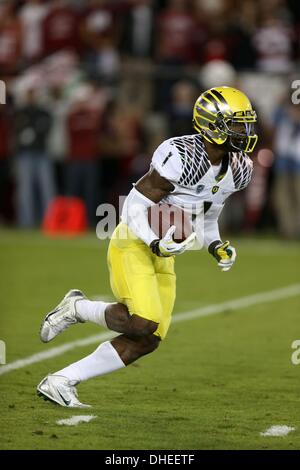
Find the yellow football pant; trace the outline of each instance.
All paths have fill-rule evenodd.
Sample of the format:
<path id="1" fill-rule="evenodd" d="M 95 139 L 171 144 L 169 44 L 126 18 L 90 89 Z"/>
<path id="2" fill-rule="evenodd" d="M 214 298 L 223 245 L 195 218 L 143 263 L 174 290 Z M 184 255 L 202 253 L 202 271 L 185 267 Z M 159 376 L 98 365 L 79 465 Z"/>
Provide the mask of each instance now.
<path id="1" fill-rule="evenodd" d="M 135 314 L 159 324 L 155 334 L 162 339 L 166 336 L 171 320 L 171 316 L 175 300 L 176 292 L 176 276 L 174 270 L 174 257 L 157 257 L 145 243 L 136 237 L 126 224 L 120 223 L 115 230 L 110 241 L 108 252 L 108 263 L 110 274 L 110 281 L 112 290 L 117 300 L 127 306 L 130 314 Z"/>

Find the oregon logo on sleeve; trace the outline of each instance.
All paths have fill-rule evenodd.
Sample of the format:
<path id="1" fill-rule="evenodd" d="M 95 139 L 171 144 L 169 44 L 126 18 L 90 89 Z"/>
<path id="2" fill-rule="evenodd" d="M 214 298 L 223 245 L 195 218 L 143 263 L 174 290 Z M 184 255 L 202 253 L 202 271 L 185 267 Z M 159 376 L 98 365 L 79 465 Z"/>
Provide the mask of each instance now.
<path id="1" fill-rule="evenodd" d="M 218 192 L 219 188 L 219 186 L 215 185 L 217 186 L 213 186 L 212 189 L 212 193 L 215 194 Z"/>

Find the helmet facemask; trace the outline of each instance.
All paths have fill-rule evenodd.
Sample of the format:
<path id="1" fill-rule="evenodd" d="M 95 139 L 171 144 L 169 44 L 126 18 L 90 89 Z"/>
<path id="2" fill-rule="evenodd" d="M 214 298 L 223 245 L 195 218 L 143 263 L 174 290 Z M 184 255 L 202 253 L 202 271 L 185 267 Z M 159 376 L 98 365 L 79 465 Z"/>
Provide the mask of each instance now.
<path id="1" fill-rule="evenodd" d="M 209 129 L 205 133 L 211 142 L 219 144 L 227 142 L 230 148 L 229 149 L 246 152 L 252 152 L 257 142 L 258 138 L 255 132 L 255 127 L 256 115 L 251 118 L 241 117 L 236 118 L 234 117 L 225 118 L 220 112 L 214 124 L 209 124 Z"/>
<path id="2" fill-rule="evenodd" d="M 252 152 L 257 142 L 257 136 L 255 132 L 255 122 L 242 121 L 233 119 L 229 119 L 227 120 L 223 120 L 222 125 L 224 131 L 227 136 L 230 147 L 235 150 L 247 152 Z"/>

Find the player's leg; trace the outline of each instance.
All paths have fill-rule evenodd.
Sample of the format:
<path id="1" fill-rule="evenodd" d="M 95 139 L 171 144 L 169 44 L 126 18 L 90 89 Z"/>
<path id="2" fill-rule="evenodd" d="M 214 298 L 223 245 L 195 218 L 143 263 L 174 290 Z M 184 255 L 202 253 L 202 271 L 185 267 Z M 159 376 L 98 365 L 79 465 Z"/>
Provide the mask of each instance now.
<path id="1" fill-rule="evenodd" d="M 132 234 L 126 225 L 120 224 L 115 231 L 109 246 L 108 255 L 108 261 L 112 291 L 119 302 L 111 303 L 100 301 L 92 301 L 86 298 L 82 292 L 76 289 L 68 292 L 62 301 L 50 312 L 46 316 L 41 325 L 40 335 L 42 342 L 49 342 L 71 325 L 80 322 L 93 322 L 101 326 L 123 334 L 141 336 L 152 334 L 157 328 L 161 314 L 161 304 L 159 294 L 157 290 L 156 272 L 154 267 L 155 257 L 144 243 Z"/>
<path id="2" fill-rule="evenodd" d="M 127 309 L 123 308 L 121 302 L 108 310 L 107 321 L 110 325 L 129 333 L 102 344 L 90 355 L 45 378 L 38 386 L 38 391 L 43 395 L 64 406 L 82 406 L 76 397 L 74 387 L 76 383 L 117 370 L 131 363 L 140 357 L 153 351 L 157 348 L 160 340 L 159 334 L 153 335 L 156 331 L 162 316 L 162 308 L 153 259 L 153 253 L 140 241 L 135 242 L 129 241 L 124 246 L 111 243 L 109 253 L 109 264 L 113 291 L 118 299 L 124 299 Z"/>
<path id="3" fill-rule="evenodd" d="M 128 335 L 143 336 L 154 333 L 158 327 L 158 323 L 144 318 L 136 314 L 130 314 L 128 308 L 125 304 L 120 302 L 112 303 L 108 303 L 101 301 L 93 301 L 83 298 L 76 302 L 77 317 L 83 322 L 88 321 L 93 322 L 114 331 Z M 174 258 L 159 258 L 151 254 L 159 291 L 160 299 L 162 308 L 156 307 L 163 312 L 163 326 L 161 323 L 160 330 L 164 330 L 163 337 L 168 329 L 175 300 L 176 290 L 176 278 L 174 270 Z M 127 260 L 126 264 L 131 264 L 130 272 L 122 270 L 118 262 L 111 270 L 114 269 L 114 273 L 111 273 L 111 279 L 112 287 L 116 297 L 120 298 L 125 295 L 129 297 L 131 295 L 126 291 L 120 292 L 120 282 L 119 278 L 135 279 L 136 271 L 140 269 L 133 257 L 131 263 Z M 141 273 L 145 270 L 148 254 L 143 257 L 139 255 L 141 267 Z M 139 306 L 135 303 L 135 307 L 132 308 L 133 311 L 144 311 L 147 305 Z M 142 299 L 143 304 L 147 304 L 148 293 Z M 135 290 L 139 290 L 138 281 L 135 281 Z M 111 252 L 110 257 L 112 262 L 114 256 Z M 147 292 L 154 292 L 151 289 Z M 154 272 L 151 272 L 152 277 Z"/>
<path id="4" fill-rule="evenodd" d="M 158 324 L 150 320 L 147 320 L 135 314 L 130 315 L 129 311 L 126 305 L 119 302 L 111 303 L 107 303 L 100 301 L 92 301 L 86 299 L 80 300 L 76 303 L 77 316 L 83 321 L 88 321 L 96 323 L 118 333 L 123 333 L 127 335 L 143 336 L 148 334 L 152 334 L 157 328 Z"/>
<path id="5" fill-rule="evenodd" d="M 105 310 L 105 320 L 108 328 L 126 335 L 133 336 L 146 336 L 155 333 L 158 327 L 162 314 L 162 307 L 156 275 L 154 261 L 155 256 L 145 244 L 134 236 L 127 226 L 120 224 L 117 228 L 110 243 L 108 251 L 108 263 L 110 275 L 110 285 L 118 303 L 108 305 Z"/>
<path id="6" fill-rule="evenodd" d="M 67 293 L 63 299 L 52 311 L 47 314 L 42 323 L 40 330 L 40 337 L 43 342 L 49 342 L 72 325 L 77 323 L 92 322 L 101 326 L 117 332 L 129 335 L 143 336 L 148 334 L 152 334 L 157 328 L 158 324 L 134 314 L 130 315 L 126 305 L 119 302 L 113 303 L 109 303 L 101 301 L 92 301 L 87 299 L 81 291 L 74 289 Z"/>
<path id="7" fill-rule="evenodd" d="M 110 278 L 111 286 L 115 296 L 121 302 L 111 303 L 82 299 L 77 301 L 76 307 L 80 321 L 93 321 L 114 331 L 133 337 L 143 337 L 154 333 L 161 337 L 165 337 L 170 323 L 176 292 L 176 278 L 174 270 L 174 258 L 160 258 L 153 254 L 145 244 L 134 237 L 122 223 L 116 230 L 117 234 L 125 230 L 126 239 L 113 237 L 109 247 L 108 256 L 108 263 L 110 271 Z"/>
<path id="8" fill-rule="evenodd" d="M 39 395 L 56 403 L 62 406 L 73 408 L 85 408 L 90 406 L 83 404 L 79 401 L 75 385 L 83 381 L 112 372 L 125 367 L 139 358 L 154 351 L 158 347 L 160 340 L 158 336 L 151 335 L 137 338 L 131 338 L 124 335 L 120 335 L 112 340 L 101 344 L 95 351 L 86 357 L 44 378 L 38 386 L 37 391 Z"/>
<path id="9" fill-rule="evenodd" d="M 158 284 L 160 299 L 162 307 L 162 317 L 158 328 L 155 334 L 159 334 L 160 338 L 163 339 L 166 337 L 171 321 L 172 314 L 176 297 L 176 277 L 174 267 L 175 261 L 174 257 L 166 258 L 162 258 L 156 257 L 154 260 L 155 266 L 156 276 Z"/>
<path id="10" fill-rule="evenodd" d="M 161 341 L 159 337 L 153 334 L 142 337 L 130 337 L 125 335 L 121 335 L 115 338 L 111 342 L 112 346 L 116 349 L 120 357 L 126 366 L 132 363 L 143 356 L 155 351 L 158 347 Z"/>
<path id="11" fill-rule="evenodd" d="M 111 340 L 100 344 L 96 350 L 84 358 L 56 372 L 55 375 L 59 375 L 67 378 L 74 383 L 78 383 L 95 377 L 104 375 L 124 367 L 132 363 L 141 357 L 154 351 L 158 346 L 160 341 L 159 337 L 152 335 L 137 338 L 133 338 L 125 335 L 121 335 Z"/>
<path id="12" fill-rule="evenodd" d="M 109 343 L 114 357 L 116 352 L 124 365 L 128 365 L 144 355 L 152 352 L 158 347 L 160 340 L 166 336 L 169 327 L 176 294 L 176 278 L 174 270 L 174 258 L 158 258 L 140 241 L 126 243 L 126 249 L 122 249 L 124 241 L 119 243 L 110 243 L 108 258 L 111 286 L 116 297 L 125 301 L 127 305 L 120 303 L 111 304 L 106 307 L 105 317 L 108 326 L 115 331 L 125 332 L 126 333 L 115 338 Z M 57 373 L 70 377 L 70 370 L 73 374 L 73 367 L 77 368 L 77 381 L 85 380 L 92 377 L 88 371 L 88 366 L 91 356 Z M 106 362 L 102 364 L 100 360 L 94 369 L 93 374 L 99 375 L 115 370 L 121 363 L 117 360 L 110 360 L 106 356 Z M 104 346 L 100 345 L 92 355 L 99 356 Z M 106 350 L 108 342 L 104 344 Z M 131 312 L 139 312 L 139 315 Z"/>

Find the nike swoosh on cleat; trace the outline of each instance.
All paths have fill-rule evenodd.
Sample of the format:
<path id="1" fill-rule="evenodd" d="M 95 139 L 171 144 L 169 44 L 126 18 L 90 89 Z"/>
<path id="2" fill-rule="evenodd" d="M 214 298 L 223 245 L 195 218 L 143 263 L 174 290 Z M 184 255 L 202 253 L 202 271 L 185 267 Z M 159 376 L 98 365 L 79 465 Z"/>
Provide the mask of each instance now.
<path id="1" fill-rule="evenodd" d="M 62 309 L 62 307 L 58 307 L 60 308 L 57 308 L 48 314 L 46 318 L 47 319 L 51 316 L 58 312 Z"/>
<path id="2" fill-rule="evenodd" d="M 51 326 L 52 326 L 51 321 L 50 323 L 51 319 L 51 315 L 52 317 L 53 315 L 63 309 L 61 308 L 63 307 L 59 307 L 52 311 L 48 314 L 46 316 L 43 322 L 42 321 L 41 330 L 46 322 L 47 323 Z"/>

